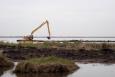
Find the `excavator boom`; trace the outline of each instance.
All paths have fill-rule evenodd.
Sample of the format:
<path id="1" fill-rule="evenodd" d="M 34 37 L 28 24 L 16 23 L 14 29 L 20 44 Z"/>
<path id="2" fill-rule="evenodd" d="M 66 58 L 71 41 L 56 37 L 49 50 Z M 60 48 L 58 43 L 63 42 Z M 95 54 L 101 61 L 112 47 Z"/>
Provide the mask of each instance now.
<path id="1" fill-rule="evenodd" d="M 50 39 L 50 34 L 51 35 L 49 26 L 49 22 L 47 20 L 44 22 L 39 26 L 32 31 L 31 34 L 32 35 L 39 29 L 46 24 L 48 29 L 48 32 L 49 36 L 46 38 Z"/>

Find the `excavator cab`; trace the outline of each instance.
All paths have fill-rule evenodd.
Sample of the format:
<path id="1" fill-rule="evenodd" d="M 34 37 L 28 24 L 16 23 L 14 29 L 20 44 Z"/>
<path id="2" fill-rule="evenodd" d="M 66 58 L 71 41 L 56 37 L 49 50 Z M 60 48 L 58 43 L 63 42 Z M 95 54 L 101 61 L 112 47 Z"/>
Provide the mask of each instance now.
<path id="1" fill-rule="evenodd" d="M 24 36 L 24 40 L 29 40 L 27 41 L 31 40 L 29 41 L 33 40 L 33 35 L 27 35 L 29 36 Z"/>

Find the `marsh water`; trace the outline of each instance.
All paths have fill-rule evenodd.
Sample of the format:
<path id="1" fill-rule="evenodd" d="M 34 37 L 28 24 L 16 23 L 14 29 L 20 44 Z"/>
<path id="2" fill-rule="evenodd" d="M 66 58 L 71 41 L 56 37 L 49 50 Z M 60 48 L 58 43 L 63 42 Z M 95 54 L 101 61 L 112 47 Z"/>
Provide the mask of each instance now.
<path id="1" fill-rule="evenodd" d="M 62 73 L 58 74 L 60 73 L 52 74 L 54 73 L 50 74 L 46 73 L 40 74 L 17 74 L 13 73 L 13 71 L 15 68 L 17 64 L 17 62 L 15 62 L 15 65 L 12 69 L 4 71 L 1 75 L 0 77 L 115 77 L 115 64 L 106 64 L 92 63 L 85 64 L 81 63 L 75 63 L 81 68 L 77 70 L 71 74 L 67 75 L 68 74 L 60 74 Z"/>

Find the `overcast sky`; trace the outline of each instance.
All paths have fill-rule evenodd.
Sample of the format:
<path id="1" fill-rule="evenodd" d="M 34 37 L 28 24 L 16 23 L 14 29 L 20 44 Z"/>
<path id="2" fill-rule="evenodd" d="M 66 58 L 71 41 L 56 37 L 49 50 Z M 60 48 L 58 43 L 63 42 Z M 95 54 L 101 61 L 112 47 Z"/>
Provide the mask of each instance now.
<path id="1" fill-rule="evenodd" d="M 32 30 L 41 24 L 46 19 L 49 21 L 52 35 L 57 35 L 80 36 L 100 36 L 115 36 L 115 0 L 0 0 L 0 35 L 26 35 L 30 34 Z M 47 35 L 47 29 L 45 25 L 43 28 L 42 28 L 34 34 L 39 36 L 42 35 Z"/>

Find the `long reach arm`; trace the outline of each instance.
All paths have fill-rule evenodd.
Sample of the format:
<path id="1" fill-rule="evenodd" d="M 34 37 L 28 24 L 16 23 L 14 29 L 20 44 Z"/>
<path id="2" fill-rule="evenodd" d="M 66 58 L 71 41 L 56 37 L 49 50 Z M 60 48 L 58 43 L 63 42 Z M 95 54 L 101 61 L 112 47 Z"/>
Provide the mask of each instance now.
<path id="1" fill-rule="evenodd" d="M 46 21 L 41 24 L 41 25 L 34 29 L 31 33 L 31 35 L 27 36 L 24 37 L 25 40 L 31 40 L 29 41 L 33 40 L 33 34 L 44 25 L 46 24 L 48 29 L 48 32 L 49 36 L 46 38 L 50 39 L 50 35 L 51 35 L 49 25 L 49 23 L 46 19 Z"/>
<path id="2" fill-rule="evenodd" d="M 47 20 L 44 22 L 39 26 L 32 31 L 30 36 L 34 36 L 32 35 L 39 29 L 46 24 L 48 29 L 48 34 L 50 35 L 46 38 L 50 39 L 51 33 L 50 34 L 49 22 Z"/>
<path id="3" fill-rule="evenodd" d="M 49 26 L 49 22 L 47 20 L 44 22 L 39 26 L 32 31 L 31 34 L 32 35 L 39 29 L 44 25 L 46 24 L 48 29 L 48 32 L 49 36 L 46 38 L 50 39 L 50 34 L 51 35 Z"/>

